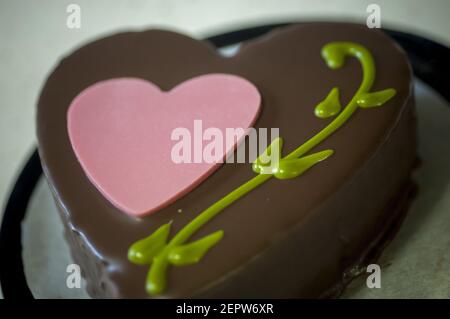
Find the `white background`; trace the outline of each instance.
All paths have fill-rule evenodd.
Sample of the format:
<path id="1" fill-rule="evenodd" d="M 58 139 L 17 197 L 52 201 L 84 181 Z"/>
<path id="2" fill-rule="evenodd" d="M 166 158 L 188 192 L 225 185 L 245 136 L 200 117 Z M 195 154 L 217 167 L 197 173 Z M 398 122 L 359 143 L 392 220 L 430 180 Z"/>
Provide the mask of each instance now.
<path id="1" fill-rule="evenodd" d="M 189 1 L 177 0 L 122 0 L 118 1 L 96 0 L 43 0 L 37 1 L 27 0 L 0 0 L 0 182 L 0 201 L 1 205 L 0 218 L 13 182 L 24 162 L 36 145 L 35 130 L 35 104 L 46 77 L 61 57 L 87 41 L 103 35 L 126 29 L 141 29 L 154 27 L 175 29 L 198 38 L 245 26 L 281 21 L 322 20 L 356 20 L 365 21 L 367 4 L 375 3 L 381 6 L 382 26 L 424 35 L 448 45 L 450 44 L 450 0 L 409 0 L 383 1 L 347 0 L 343 1 L 285 0 L 193 0 Z M 66 24 L 66 8 L 71 2 L 81 6 L 81 29 L 67 29 Z"/>

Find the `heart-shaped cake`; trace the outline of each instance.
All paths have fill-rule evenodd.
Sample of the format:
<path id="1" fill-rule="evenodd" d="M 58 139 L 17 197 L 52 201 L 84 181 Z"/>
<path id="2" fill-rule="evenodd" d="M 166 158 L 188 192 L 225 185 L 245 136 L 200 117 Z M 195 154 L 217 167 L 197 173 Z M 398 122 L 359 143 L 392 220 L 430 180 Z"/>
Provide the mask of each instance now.
<path id="1" fill-rule="evenodd" d="M 89 293 L 94 297 L 133 298 L 160 297 L 314 297 L 335 296 L 343 286 L 386 242 L 404 215 L 412 190 L 410 178 L 416 159 L 414 100 L 412 94 L 412 73 L 405 54 L 384 32 L 360 25 L 339 23 L 307 23 L 279 29 L 243 44 L 233 57 L 224 57 L 211 44 L 168 31 L 154 30 L 117 34 L 88 44 L 63 59 L 48 78 L 38 102 L 38 138 L 41 160 L 64 223 L 73 258 L 82 269 Z M 257 157 L 241 163 L 224 159 L 237 158 L 240 142 L 252 140 L 247 132 L 276 128 L 280 135 L 258 150 Z M 234 135 L 230 141 L 218 141 L 220 136 L 227 137 L 228 128 L 243 133 Z M 242 148 L 250 152 L 250 143 Z"/>

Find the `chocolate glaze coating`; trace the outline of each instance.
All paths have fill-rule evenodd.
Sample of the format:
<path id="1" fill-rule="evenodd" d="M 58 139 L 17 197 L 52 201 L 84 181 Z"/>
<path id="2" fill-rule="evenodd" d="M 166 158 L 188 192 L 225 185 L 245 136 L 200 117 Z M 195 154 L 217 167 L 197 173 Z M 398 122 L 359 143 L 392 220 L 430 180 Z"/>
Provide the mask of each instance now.
<path id="1" fill-rule="evenodd" d="M 366 46 L 374 56 L 377 73 L 372 92 L 391 87 L 397 89 L 397 95 L 380 108 L 359 110 L 343 127 L 312 151 L 335 149 L 333 156 L 297 178 L 283 181 L 271 179 L 226 209 L 198 232 L 192 240 L 222 228 L 226 236 L 198 263 L 192 266 L 168 268 L 168 288 L 161 297 L 319 297 L 340 282 L 345 271 L 357 265 L 369 249 L 399 215 L 395 205 L 398 197 L 407 193 L 409 177 L 415 160 L 415 124 L 411 69 L 403 52 L 389 37 L 379 30 L 369 30 L 364 26 L 336 23 L 309 23 L 276 30 L 267 35 L 243 45 L 238 54 L 231 58 L 221 57 L 210 44 L 174 33 L 156 30 L 118 34 L 90 43 L 63 59 L 48 78 L 38 103 L 38 133 L 39 151 L 44 169 L 63 217 L 74 258 L 82 267 L 91 295 L 97 297 L 146 297 L 145 282 L 148 267 L 131 264 L 127 259 L 127 250 L 133 242 L 147 236 L 162 224 L 173 219 L 172 234 L 179 230 L 199 213 L 255 174 L 248 164 L 225 164 L 192 192 L 155 214 L 139 219 L 127 216 L 110 204 L 89 181 L 78 163 L 68 139 L 66 113 L 72 99 L 81 91 L 95 82 L 116 77 L 138 77 L 149 80 L 166 90 L 194 76 L 214 72 L 237 74 L 255 83 L 263 98 L 262 112 L 254 127 L 278 127 L 284 140 L 283 155 L 288 153 L 315 134 L 330 121 L 314 117 L 314 106 L 324 98 L 335 85 L 340 88 L 342 104 L 346 104 L 356 91 L 362 78 L 359 62 L 350 58 L 340 70 L 330 70 L 320 56 L 320 50 L 326 43 L 334 41 L 354 41 Z"/>

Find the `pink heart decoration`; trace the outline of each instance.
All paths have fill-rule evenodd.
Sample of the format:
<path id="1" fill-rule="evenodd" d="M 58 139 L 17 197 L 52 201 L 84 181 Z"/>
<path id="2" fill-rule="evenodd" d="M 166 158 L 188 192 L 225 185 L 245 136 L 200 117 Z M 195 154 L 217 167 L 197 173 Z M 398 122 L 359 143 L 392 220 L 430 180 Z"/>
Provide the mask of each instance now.
<path id="1" fill-rule="evenodd" d="M 193 78 L 184 82 L 167 92 L 162 91 L 154 84 L 143 79 L 131 78 L 119 78 L 98 82 L 82 91 L 72 102 L 68 111 L 68 132 L 73 149 L 80 163 L 91 182 L 112 204 L 129 215 L 142 216 L 156 211 L 173 202 L 194 188 L 218 168 L 221 163 L 175 163 L 171 157 L 172 147 L 178 142 L 171 139 L 172 131 L 176 128 L 187 128 L 193 138 L 194 120 L 202 120 L 203 130 L 212 127 L 218 128 L 225 137 L 225 128 L 249 128 L 255 121 L 259 113 L 261 99 L 259 93 L 253 84 L 239 76 L 224 74 L 208 74 Z M 234 149 L 235 144 L 227 148 L 224 144 L 223 156 Z"/>

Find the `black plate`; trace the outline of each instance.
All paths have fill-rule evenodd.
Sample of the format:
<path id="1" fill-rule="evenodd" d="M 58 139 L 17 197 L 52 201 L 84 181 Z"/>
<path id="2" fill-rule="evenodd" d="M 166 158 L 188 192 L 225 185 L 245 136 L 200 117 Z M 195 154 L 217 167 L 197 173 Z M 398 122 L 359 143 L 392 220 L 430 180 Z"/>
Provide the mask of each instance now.
<path id="1" fill-rule="evenodd" d="M 22 255 L 21 230 L 21 223 L 25 216 L 30 198 L 38 181 L 42 174 L 42 169 L 37 150 L 35 150 L 20 174 L 14 186 L 5 209 L 3 220 L 0 231 L 0 249 L 2 262 L 0 264 L 0 281 L 4 298 L 17 298 L 34 299 L 29 287 L 25 278 Z M 406 51 L 414 71 L 414 75 L 423 81 L 444 97 L 448 102 L 450 99 L 449 75 L 450 71 L 450 49 L 440 44 L 425 38 L 406 33 L 383 29 Z M 259 26 L 226 33 L 210 37 L 206 39 L 219 48 L 245 41 L 262 35 L 277 27 L 289 25 L 289 23 Z"/>

